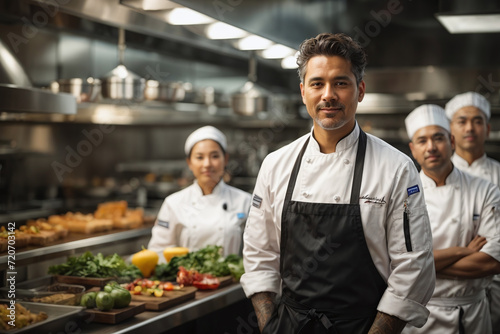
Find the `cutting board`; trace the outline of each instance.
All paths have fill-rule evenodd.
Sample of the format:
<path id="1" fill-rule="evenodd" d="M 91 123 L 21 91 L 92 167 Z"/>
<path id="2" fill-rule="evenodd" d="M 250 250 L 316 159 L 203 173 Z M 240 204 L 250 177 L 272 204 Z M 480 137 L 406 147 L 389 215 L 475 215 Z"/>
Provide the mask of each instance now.
<path id="1" fill-rule="evenodd" d="M 146 310 L 155 311 L 160 311 L 179 304 L 188 300 L 195 298 L 195 292 L 198 290 L 194 287 L 190 286 L 182 287 L 182 290 L 164 291 L 164 295 L 160 297 L 141 295 L 132 295 L 132 300 L 138 302 L 144 302 Z"/>
<path id="2" fill-rule="evenodd" d="M 59 275 L 55 275 L 54 277 L 56 281 L 60 283 L 73 284 L 82 285 L 88 287 L 90 286 L 103 287 L 109 282 L 116 279 L 117 278 L 111 277 L 103 278 L 87 277 L 69 276 Z"/>
<path id="3" fill-rule="evenodd" d="M 218 288 L 220 288 L 219 289 L 227 286 L 233 283 L 233 278 L 230 274 L 229 276 L 218 277 L 220 284 Z"/>
<path id="4" fill-rule="evenodd" d="M 101 311 L 97 309 L 86 309 L 85 311 L 88 315 L 87 321 L 92 322 L 102 323 L 109 324 L 116 324 L 122 321 L 132 317 L 146 310 L 145 303 L 136 301 L 132 301 L 128 307 L 120 309 L 113 309 L 109 311 Z"/>

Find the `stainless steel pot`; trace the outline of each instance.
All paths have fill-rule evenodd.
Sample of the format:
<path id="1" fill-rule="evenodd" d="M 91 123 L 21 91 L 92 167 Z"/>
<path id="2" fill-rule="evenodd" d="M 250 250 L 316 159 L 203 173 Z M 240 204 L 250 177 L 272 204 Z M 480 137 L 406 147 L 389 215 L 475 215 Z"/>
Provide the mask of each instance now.
<path id="1" fill-rule="evenodd" d="M 102 97 L 104 98 L 116 100 L 131 100 L 139 102 L 143 100 L 146 80 L 142 78 L 130 71 L 123 65 L 119 65 L 102 79 Z"/>
<path id="2" fill-rule="evenodd" d="M 176 102 L 183 101 L 185 97 L 186 92 L 183 84 L 176 82 L 161 82 L 154 80 L 147 80 L 145 85 L 144 96 L 146 100 L 156 100 L 166 102 Z"/>
<path id="3" fill-rule="evenodd" d="M 231 106 L 234 112 L 241 115 L 250 116 L 260 112 L 269 111 L 271 107 L 270 104 L 270 99 L 267 93 L 255 83 L 257 79 L 257 66 L 255 54 L 251 52 L 249 59 L 249 67 L 248 80 L 239 91 L 233 94 L 231 100 Z"/>
<path id="4" fill-rule="evenodd" d="M 138 102 L 142 101 L 144 98 L 145 82 L 147 81 L 128 69 L 123 65 L 124 59 L 124 52 L 126 47 L 125 42 L 125 32 L 123 28 L 119 28 L 119 35 L 118 49 L 119 53 L 119 65 L 105 76 L 102 80 L 102 97 L 115 100 L 132 100 Z"/>
<path id="5" fill-rule="evenodd" d="M 255 85 L 255 83 L 251 81 L 247 81 L 241 90 L 241 91 L 236 93 L 232 95 L 231 106 L 234 112 L 238 114 L 246 116 L 250 116 L 260 112 L 269 111 L 270 109 L 270 97 L 265 94 L 262 89 Z"/>
<path id="6" fill-rule="evenodd" d="M 99 100 L 101 96 L 101 80 L 94 78 L 90 77 L 86 79 L 78 78 L 62 79 L 52 82 L 50 86 L 51 91 L 54 93 L 64 92 L 72 94 L 77 99 L 77 103 L 86 102 L 95 102 Z"/>

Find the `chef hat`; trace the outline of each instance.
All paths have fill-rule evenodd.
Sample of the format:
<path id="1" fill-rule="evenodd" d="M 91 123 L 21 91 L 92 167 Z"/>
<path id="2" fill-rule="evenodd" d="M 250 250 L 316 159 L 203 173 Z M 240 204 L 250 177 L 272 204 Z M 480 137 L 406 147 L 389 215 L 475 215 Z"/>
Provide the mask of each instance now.
<path id="1" fill-rule="evenodd" d="M 185 143 L 185 153 L 187 156 L 190 154 L 191 150 L 195 144 L 203 140 L 210 139 L 215 141 L 220 144 L 225 152 L 227 147 L 227 142 L 226 137 L 221 131 L 216 128 L 212 126 L 205 126 L 196 130 L 190 134 Z"/>
<path id="2" fill-rule="evenodd" d="M 449 121 L 446 116 L 445 111 L 442 107 L 432 104 L 427 104 L 419 106 L 415 109 L 406 117 L 405 122 L 407 133 L 410 139 L 412 139 L 413 135 L 420 129 L 427 126 L 434 125 L 440 126 L 450 132 Z"/>
<path id="3" fill-rule="evenodd" d="M 479 109 L 484 112 L 484 113 L 489 121 L 491 113 L 490 110 L 490 104 L 486 98 L 479 94 L 475 92 L 467 92 L 462 94 L 457 95 L 448 102 L 445 107 L 447 116 L 449 120 L 451 120 L 455 112 L 464 107 L 471 106 L 477 107 Z"/>

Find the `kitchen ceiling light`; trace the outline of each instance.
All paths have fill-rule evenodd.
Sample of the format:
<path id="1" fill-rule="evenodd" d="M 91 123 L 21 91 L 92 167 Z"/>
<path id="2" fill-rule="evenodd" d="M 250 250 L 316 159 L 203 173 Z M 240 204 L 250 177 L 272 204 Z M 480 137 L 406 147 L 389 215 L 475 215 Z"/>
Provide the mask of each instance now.
<path id="1" fill-rule="evenodd" d="M 255 35 L 251 35 L 246 37 L 245 37 L 240 40 L 236 43 L 236 47 L 241 50 L 262 50 L 267 48 L 271 46 L 273 42 L 269 40 L 259 36 Z"/>
<path id="2" fill-rule="evenodd" d="M 206 28 L 205 33 L 209 39 L 230 39 L 243 38 L 249 34 L 243 30 L 222 22 L 216 22 L 211 24 Z"/>
<path id="3" fill-rule="evenodd" d="M 188 8 L 174 8 L 166 14 L 165 19 L 169 24 L 176 25 L 189 25 L 208 24 L 216 21 L 215 19 Z"/>
<path id="4" fill-rule="evenodd" d="M 485 14 L 463 15 L 455 15 L 437 14 L 436 17 L 447 30 L 452 34 L 465 33 L 487 33 L 500 32 L 500 14 Z"/>
<path id="5" fill-rule="evenodd" d="M 297 61 L 298 51 L 292 56 L 288 56 L 282 59 L 281 63 L 281 67 L 284 69 L 294 69 L 298 68 Z"/>
<path id="6" fill-rule="evenodd" d="M 280 44 L 276 44 L 264 50 L 263 50 L 261 54 L 263 58 L 270 59 L 275 59 L 284 58 L 291 55 L 295 52 L 295 50 Z"/>

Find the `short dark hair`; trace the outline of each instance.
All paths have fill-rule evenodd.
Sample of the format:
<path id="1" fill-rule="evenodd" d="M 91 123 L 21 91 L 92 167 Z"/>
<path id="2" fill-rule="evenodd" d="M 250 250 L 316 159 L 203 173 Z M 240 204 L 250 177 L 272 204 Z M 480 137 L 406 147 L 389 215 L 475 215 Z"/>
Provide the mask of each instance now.
<path id="1" fill-rule="evenodd" d="M 304 80 L 307 64 L 312 57 L 321 55 L 328 56 L 339 56 L 350 62 L 352 71 L 356 78 L 357 84 L 358 84 L 362 81 L 367 61 L 365 52 L 359 44 L 346 34 L 340 33 L 335 34 L 329 33 L 322 33 L 313 38 L 307 39 L 301 43 L 298 58 L 297 56 L 298 72 L 299 77 L 302 83 Z"/>

